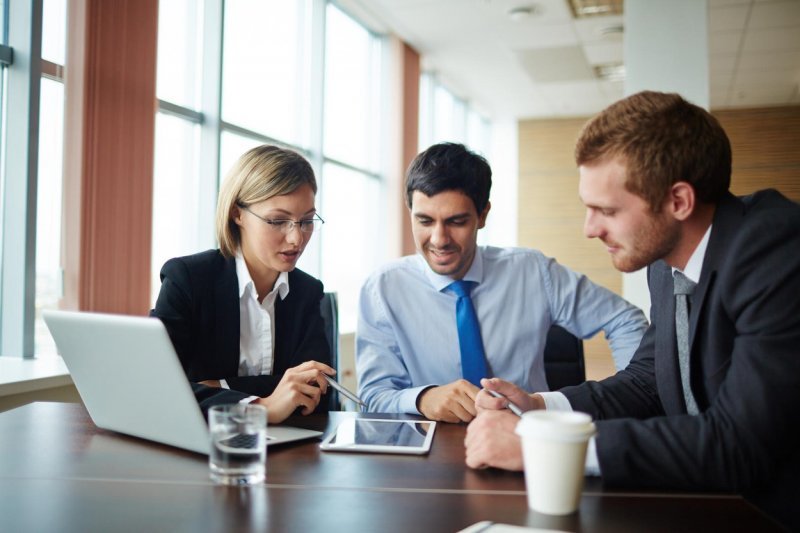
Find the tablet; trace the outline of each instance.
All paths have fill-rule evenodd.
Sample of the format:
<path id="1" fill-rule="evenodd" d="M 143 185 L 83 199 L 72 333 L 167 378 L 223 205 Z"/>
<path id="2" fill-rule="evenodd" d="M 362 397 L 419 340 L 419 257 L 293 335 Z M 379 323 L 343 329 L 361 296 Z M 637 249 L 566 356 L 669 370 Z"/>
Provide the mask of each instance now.
<path id="1" fill-rule="evenodd" d="M 430 449 L 436 424 L 432 421 L 427 421 L 384 419 L 351 418 L 343 421 L 339 424 L 335 431 L 325 438 L 320 446 L 323 451 L 369 452 L 409 454 L 427 454 Z"/>

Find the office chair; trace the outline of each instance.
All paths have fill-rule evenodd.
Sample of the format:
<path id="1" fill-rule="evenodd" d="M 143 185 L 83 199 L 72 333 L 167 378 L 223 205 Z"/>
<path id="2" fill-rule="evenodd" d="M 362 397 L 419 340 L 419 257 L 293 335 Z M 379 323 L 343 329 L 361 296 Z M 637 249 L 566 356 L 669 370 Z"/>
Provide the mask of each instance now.
<path id="1" fill-rule="evenodd" d="M 331 350 L 331 366 L 338 371 L 339 339 L 338 314 L 338 297 L 336 292 L 325 292 L 320 302 L 320 310 L 324 324 L 325 335 Z M 334 411 L 341 410 L 338 391 L 329 386 L 327 396 L 329 403 L 329 410 Z"/>
<path id="2" fill-rule="evenodd" d="M 553 325 L 548 332 L 544 352 L 544 362 L 546 378 L 550 390 L 557 390 L 566 386 L 579 384 L 585 381 L 585 370 L 584 351 L 582 339 L 576 337 L 560 326 Z"/>

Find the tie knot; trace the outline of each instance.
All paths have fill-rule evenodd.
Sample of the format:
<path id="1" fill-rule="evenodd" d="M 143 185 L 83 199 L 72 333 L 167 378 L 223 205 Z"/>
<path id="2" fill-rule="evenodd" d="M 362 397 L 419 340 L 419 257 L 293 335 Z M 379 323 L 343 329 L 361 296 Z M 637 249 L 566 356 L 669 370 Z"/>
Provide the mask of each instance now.
<path id="1" fill-rule="evenodd" d="M 691 295 L 695 289 L 696 283 L 687 278 L 684 274 L 676 270 L 673 274 L 674 280 L 674 295 Z"/>
<path id="2" fill-rule="evenodd" d="M 465 297 L 469 297 L 474 282 L 472 282 L 461 280 L 456 280 L 447 287 L 459 298 Z"/>

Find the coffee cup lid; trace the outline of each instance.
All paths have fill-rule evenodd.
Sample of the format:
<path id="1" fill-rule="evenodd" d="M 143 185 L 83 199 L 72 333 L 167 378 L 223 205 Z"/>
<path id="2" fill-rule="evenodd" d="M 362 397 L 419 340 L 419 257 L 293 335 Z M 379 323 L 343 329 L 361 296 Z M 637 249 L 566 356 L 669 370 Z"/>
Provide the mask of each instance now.
<path id="1" fill-rule="evenodd" d="M 515 432 L 522 437 L 531 436 L 565 442 L 578 442 L 586 440 L 596 433 L 596 428 L 589 414 L 580 412 L 536 410 L 524 413 L 516 427 Z"/>

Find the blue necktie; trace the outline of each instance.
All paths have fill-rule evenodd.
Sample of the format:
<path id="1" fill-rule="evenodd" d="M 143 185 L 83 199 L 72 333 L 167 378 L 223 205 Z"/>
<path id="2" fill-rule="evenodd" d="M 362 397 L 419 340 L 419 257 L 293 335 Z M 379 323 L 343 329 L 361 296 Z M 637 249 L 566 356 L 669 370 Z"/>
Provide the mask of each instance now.
<path id="1" fill-rule="evenodd" d="M 460 280 L 452 283 L 447 287 L 457 296 L 456 311 L 457 328 L 461 354 L 462 377 L 480 388 L 480 379 L 489 376 L 477 317 L 469 294 L 473 283 Z"/>

